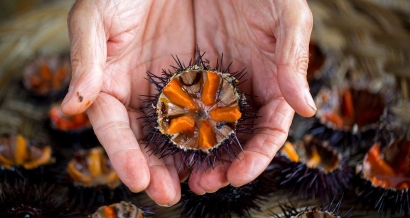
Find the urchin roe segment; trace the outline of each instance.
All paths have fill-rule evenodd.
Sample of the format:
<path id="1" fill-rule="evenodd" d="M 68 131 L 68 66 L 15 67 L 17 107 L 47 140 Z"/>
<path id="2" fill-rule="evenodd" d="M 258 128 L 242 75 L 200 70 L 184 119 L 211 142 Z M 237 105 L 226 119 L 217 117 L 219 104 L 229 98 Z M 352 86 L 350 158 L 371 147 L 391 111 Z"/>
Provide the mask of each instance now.
<path id="1" fill-rule="evenodd" d="M 203 70 L 191 70 L 199 68 L 191 68 L 190 70 L 186 70 L 171 77 L 169 82 L 163 89 L 159 96 L 156 108 L 158 116 L 157 120 L 160 131 L 164 134 L 170 135 L 171 141 L 180 148 L 186 150 L 201 150 L 207 153 L 212 149 L 218 147 L 222 142 L 230 137 L 234 132 L 238 121 L 242 116 L 239 106 L 239 100 L 240 96 L 231 82 L 236 79 L 229 74 L 225 74 L 220 72 Z"/>
<path id="2" fill-rule="evenodd" d="M 329 173 L 338 168 L 340 162 L 340 158 L 337 153 L 330 148 L 325 142 L 318 141 L 312 138 L 312 136 L 308 136 L 304 138 L 304 142 L 300 142 L 293 144 L 289 142 L 285 143 L 284 147 L 282 148 L 281 153 L 287 156 L 290 161 L 295 162 L 300 162 L 306 164 L 307 167 L 312 168 L 317 168 L 327 173 Z"/>
<path id="3" fill-rule="evenodd" d="M 365 179 L 371 182 L 373 186 L 378 187 L 382 187 L 388 189 L 401 190 L 405 190 L 409 189 L 410 185 L 410 141 L 402 140 L 395 140 L 392 144 L 385 148 L 381 150 L 380 145 L 378 144 L 373 145 L 371 149 L 368 152 L 363 160 L 362 172 Z"/>
<path id="4" fill-rule="evenodd" d="M 181 107 L 186 108 L 190 110 L 196 110 L 198 107 L 194 100 L 183 90 L 181 84 L 177 81 L 179 80 L 172 79 L 165 87 L 163 91 L 164 95 L 173 103 Z"/>
<path id="5" fill-rule="evenodd" d="M 107 157 L 103 151 L 103 149 L 98 147 L 99 148 L 94 148 L 87 151 L 83 151 L 75 155 L 73 159 L 68 163 L 67 168 L 68 173 L 75 183 L 87 187 L 102 185 L 106 185 L 112 189 L 116 188 L 117 186 L 121 184 L 120 180 L 117 174 L 112 167 Z"/>
<path id="6" fill-rule="evenodd" d="M 50 146 L 40 146 L 32 145 L 29 140 L 28 140 L 21 135 L 10 135 L 6 134 L 4 135 L 0 135 L 0 166 L 9 169 L 13 168 L 15 166 L 21 166 L 27 169 L 33 169 L 42 165 L 50 163 L 51 159 L 51 150 Z"/>

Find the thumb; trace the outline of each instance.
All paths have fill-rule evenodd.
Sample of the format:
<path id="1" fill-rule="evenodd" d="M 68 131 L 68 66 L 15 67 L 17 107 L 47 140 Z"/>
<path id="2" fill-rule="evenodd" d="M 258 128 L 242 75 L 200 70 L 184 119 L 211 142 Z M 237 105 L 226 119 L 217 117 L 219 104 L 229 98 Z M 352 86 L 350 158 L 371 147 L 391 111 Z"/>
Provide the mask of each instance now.
<path id="1" fill-rule="evenodd" d="M 80 113 L 86 110 L 96 99 L 102 87 L 103 81 L 103 68 L 106 61 L 106 38 L 103 21 L 98 9 L 92 1 L 77 1 L 72 8 L 69 15 L 68 22 L 69 35 L 71 44 L 71 53 L 72 75 L 69 90 L 62 103 L 62 111 L 66 114 L 70 115 Z"/>
<path id="2" fill-rule="evenodd" d="M 290 106 L 299 114 L 306 117 L 313 116 L 317 109 L 309 91 L 309 86 L 306 79 L 307 70 L 309 58 L 309 48 L 310 36 L 312 28 L 312 15 L 310 9 L 305 1 L 289 1 L 282 13 L 280 17 L 277 39 L 276 61 L 277 69 L 278 84 L 283 96 Z"/>

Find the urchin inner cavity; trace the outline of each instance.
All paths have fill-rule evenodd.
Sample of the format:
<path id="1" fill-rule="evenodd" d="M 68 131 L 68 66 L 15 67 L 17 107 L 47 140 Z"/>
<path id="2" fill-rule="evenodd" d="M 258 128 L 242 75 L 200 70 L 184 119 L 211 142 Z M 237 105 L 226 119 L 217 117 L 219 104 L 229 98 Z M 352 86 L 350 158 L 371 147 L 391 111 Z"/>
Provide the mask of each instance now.
<path id="1" fill-rule="evenodd" d="M 242 115 L 239 109 L 239 104 L 240 96 L 235 88 L 231 83 L 236 79 L 229 74 L 215 71 L 203 70 L 198 66 L 193 67 L 171 77 L 168 84 L 164 88 L 160 94 L 156 107 L 158 117 L 157 121 L 158 127 L 162 134 L 169 135 L 171 142 L 180 148 L 186 150 L 201 150 L 206 153 L 222 144 L 235 130 L 238 121 Z"/>

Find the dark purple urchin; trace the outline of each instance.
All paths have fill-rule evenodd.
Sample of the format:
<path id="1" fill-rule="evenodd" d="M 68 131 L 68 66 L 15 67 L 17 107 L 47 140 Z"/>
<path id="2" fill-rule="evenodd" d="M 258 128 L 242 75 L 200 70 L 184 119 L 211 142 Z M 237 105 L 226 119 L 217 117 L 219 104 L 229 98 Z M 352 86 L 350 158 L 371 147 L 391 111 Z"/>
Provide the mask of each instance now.
<path id="1" fill-rule="evenodd" d="M 143 121 L 143 127 L 148 133 L 143 141 L 153 154 L 157 155 L 161 158 L 181 152 L 183 163 L 191 169 L 195 169 L 213 167 L 216 160 L 223 160 L 222 155 L 230 160 L 234 159 L 242 149 L 242 142 L 237 138 L 238 133 L 253 133 L 253 121 L 256 117 L 256 112 L 248 103 L 251 97 L 236 88 L 244 81 L 240 81 L 246 73 L 242 71 L 231 73 L 229 69 L 230 65 L 224 69 L 222 65 L 222 60 L 218 61 L 214 68 L 210 67 L 208 60 L 204 59 L 202 54 L 198 51 L 197 58 L 187 66 L 176 57 L 175 61 L 178 66 L 172 66 L 174 72 L 163 70 L 161 77 L 149 72 L 147 80 L 154 84 L 158 94 L 151 95 L 142 100 L 145 106 L 141 109 L 145 116 L 140 117 Z"/>
<path id="2" fill-rule="evenodd" d="M 233 216 L 234 214 L 240 217 L 251 217 L 250 210 L 261 211 L 260 204 L 267 200 L 267 197 L 271 196 L 277 189 L 275 185 L 274 180 L 269 174 L 270 166 L 267 170 L 255 180 L 240 187 L 234 187 L 230 185 L 220 189 L 214 193 L 207 193 L 203 195 L 197 195 L 187 188 L 187 184 L 183 184 L 182 206 L 181 213 L 181 217 L 189 217 L 228 218 Z"/>
<path id="3" fill-rule="evenodd" d="M 48 172 L 55 160 L 53 154 L 53 152 L 50 146 L 42 140 L 29 139 L 19 134 L 11 134 L 5 133 L 0 135 L 0 175 L 1 181 L 12 182 L 16 180 L 25 179 L 38 183 L 44 182 L 50 180 Z"/>
<path id="4" fill-rule="evenodd" d="M 408 137 L 409 131 L 408 123 L 403 125 L 402 120 L 398 122 L 391 120 L 388 117 L 380 128 L 378 136 L 378 142 L 372 146 L 356 169 L 355 190 L 357 197 L 357 201 L 367 209 L 376 209 L 379 213 L 390 214 L 390 216 L 410 216 L 410 195 L 409 191 L 410 187 L 410 141 Z"/>
<path id="5" fill-rule="evenodd" d="M 50 102 L 51 100 L 62 99 L 65 95 L 67 91 L 70 79 L 71 74 L 71 70 L 70 61 L 69 55 L 64 54 L 62 55 L 53 55 L 49 56 L 43 55 L 39 55 L 26 65 L 23 71 L 22 83 L 24 87 L 29 93 L 32 96 L 36 99 L 42 101 Z"/>
<path id="6" fill-rule="evenodd" d="M 312 125 L 305 133 L 315 135 L 316 138 L 329 141 L 333 146 L 338 147 L 342 150 L 350 154 L 355 154 L 366 151 L 368 147 L 374 140 L 378 123 L 385 110 L 386 106 L 393 102 L 391 92 L 388 88 L 378 91 L 373 91 L 367 88 L 359 87 L 355 87 L 352 85 L 340 85 L 329 88 L 324 86 L 315 98 L 318 109 L 315 119 Z"/>
<path id="7" fill-rule="evenodd" d="M 310 136 L 305 138 L 304 142 L 296 143 L 297 147 L 290 143 L 286 143 L 280 152 L 276 155 L 271 164 L 272 167 L 271 176 L 276 179 L 279 188 L 292 196 L 296 195 L 311 199 L 320 198 L 329 200 L 336 196 L 340 196 L 351 187 L 350 181 L 353 177 L 353 170 L 347 165 L 347 159 L 342 157 L 342 155 L 328 145 L 327 142 L 318 140 Z"/>
<path id="8" fill-rule="evenodd" d="M 46 125 L 52 140 L 52 141 L 56 148 L 60 148 L 65 147 L 77 149 L 84 149 L 91 148 L 98 144 L 98 140 L 93 130 L 90 122 L 86 113 L 86 112 L 71 116 L 65 115 L 61 110 L 61 102 L 57 102 L 52 104 L 48 112 L 48 117 Z"/>
<path id="9" fill-rule="evenodd" d="M 358 197 L 358 202 L 362 205 L 368 209 L 376 209 L 380 213 L 388 214 L 389 212 L 392 217 L 409 216 L 410 214 L 410 194 L 408 189 L 404 190 L 394 190 L 388 189 L 381 187 L 374 187 L 373 182 L 363 180 L 358 178 L 355 192 Z"/>
<path id="10" fill-rule="evenodd" d="M 55 168 L 56 174 L 55 181 L 68 189 L 68 198 L 73 201 L 73 211 L 82 215 L 87 215 L 92 213 L 101 206 L 118 202 L 123 200 L 126 201 L 130 200 L 132 193 L 124 184 L 122 184 L 117 174 L 112 167 L 110 162 L 102 147 L 96 147 L 86 150 L 76 150 L 71 160 L 62 162 L 59 166 Z"/>
<path id="11" fill-rule="evenodd" d="M 353 216 L 352 208 L 343 213 L 339 212 L 341 211 L 342 198 L 334 205 L 334 200 L 328 204 L 320 206 L 307 206 L 302 208 L 298 208 L 291 202 L 284 204 L 280 204 L 281 214 L 272 213 L 272 217 L 277 218 L 308 218 L 312 217 L 331 218 L 347 218 Z"/>
<path id="12" fill-rule="evenodd" d="M 11 183 L 0 183 L 0 213 L 2 218 L 26 218 L 61 217 L 65 215 L 71 214 L 71 204 L 67 197 L 67 190 L 63 188 L 50 183 L 32 184 L 25 181 L 15 181 Z"/>

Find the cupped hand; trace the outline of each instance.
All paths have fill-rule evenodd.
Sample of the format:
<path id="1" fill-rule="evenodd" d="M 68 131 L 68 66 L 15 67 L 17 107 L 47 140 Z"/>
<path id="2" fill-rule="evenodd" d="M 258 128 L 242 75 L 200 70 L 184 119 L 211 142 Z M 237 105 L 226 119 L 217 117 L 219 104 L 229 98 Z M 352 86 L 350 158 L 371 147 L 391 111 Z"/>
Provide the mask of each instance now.
<path id="1" fill-rule="evenodd" d="M 214 170 L 191 174 L 189 182 L 190 188 L 197 193 L 213 192 L 226 185 L 241 186 L 253 180 L 264 171 L 278 150 L 285 142 L 295 110 L 303 116 L 313 116 L 317 108 L 310 94 L 306 78 L 309 54 L 308 49 L 313 22 L 311 12 L 306 1 L 302 0 L 289 1 L 285 0 L 271 1 L 225 1 L 213 0 L 211 1 L 194 1 L 196 42 L 211 60 L 216 60 L 223 52 L 225 60 L 234 61 L 230 71 L 238 71 L 246 67 L 247 79 L 240 88 L 255 96 L 255 100 L 263 104 L 258 112 L 259 119 L 255 121 L 256 131 L 244 146 L 244 150 L 234 162 L 218 162 Z"/>
<path id="2" fill-rule="evenodd" d="M 241 88 L 257 97 L 262 106 L 258 113 L 263 118 L 256 121 L 257 131 L 244 146 L 244 152 L 239 159 L 232 162 L 218 163 L 214 170 L 200 171 L 191 174 L 189 182 L 190 188 L 197 193 L 213 192 L 230 183 L 235 186 L 240 186 L 253 180 L 265 169 L 286 138 L 293 115 L 293 108 L 302 116 L 312 116 L 316 110 L 306 81 L 306 72 L 308 61 L 308 47 L 312 24 L 312 17 L 306 2 L 302 0 L 292 1 L 164 1 L 83 1 L 76 2 L 71 11 L 68 23 L 71 43 L 72 77 L 69 91 L 62 105 L 63 113 L 74 114 L 87 111 L 95 132 L 124 184 L 136 192 L 144 190 L 157 203 L 163 205 L 173 205 L 180 200 L 180 179 L 185 177 L 184 172 L 177 172 L 178 160 L 177 156 L 160 159 L 146 152 L 138 142 L 143 136 L 140 123 L 136 119 L 142 115 L 139 110 L 141 107 L 140 96 L 155 94 L 154 88 L 146 79 L 146 70 L 159 75 L 162 69 L 174 64 L 171 54 L 176 54 L 182 60 L 186 62 L 193 58 L 196 44 L 207 53 L 206 58 L 212 61 L 224 53 L 224 59 L 234 62 L 232 71 L 247 67 L 247 81 Z"/>
<path id="3" fill-rule="evenodd" d="M 162 69 L 174 64 L 171 54 L 176 54 L 182 59 L 190 60 L 195 49 L 192 1 L 143 1 L 91 1 L 77 1 L 70 12 L 68 24 L 71 45 L 72 78 L 69 91 L 62 105 L 63 112 L 67 114 L 74 114 L 82 112 L 88 108 L 87 112 L 95 133 L 108 155 L 114 168 L 125 185 L 135 192 L 146 190 L 147 194 L 157 203 L 163 205 L 172 205 L 178 202 L 180 198 L 180 181 L 173 157 L 159 159 L 153 155 L 149 155 L 138 142 L 143 136 L 141 125 L 136 119 L 142 115 L 139 110 L 142 106 L 140 101 L 141 95 L 150 95 L 155 93 L 154 87 L 145 79 L 147 71 L 160 75 Z"/>

